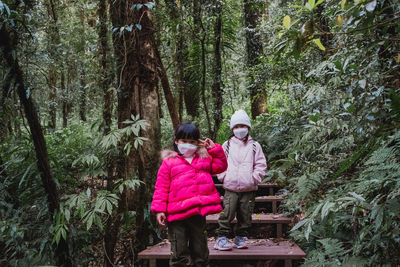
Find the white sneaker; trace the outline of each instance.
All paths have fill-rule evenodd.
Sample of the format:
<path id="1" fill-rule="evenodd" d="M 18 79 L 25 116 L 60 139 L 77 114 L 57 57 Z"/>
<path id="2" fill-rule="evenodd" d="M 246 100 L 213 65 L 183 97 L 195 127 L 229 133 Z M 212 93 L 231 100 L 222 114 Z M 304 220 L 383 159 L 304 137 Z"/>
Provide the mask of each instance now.
<path id="1" fill-rule="evenodd" d="M 224 251 L 232 250 L 232 245 L 224 235 L 223 237 L 221 237 L 217 238 L 216 242 L 214 246 L 214 249 Z"/>

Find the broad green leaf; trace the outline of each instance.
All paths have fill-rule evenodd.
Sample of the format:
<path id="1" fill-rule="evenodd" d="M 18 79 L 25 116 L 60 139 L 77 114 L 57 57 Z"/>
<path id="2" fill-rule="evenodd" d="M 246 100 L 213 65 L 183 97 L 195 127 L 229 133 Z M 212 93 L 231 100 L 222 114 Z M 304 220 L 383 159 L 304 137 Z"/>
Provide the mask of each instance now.
<path id="1" fill-rule="evenodd" d="M 150 9 L 150 10 L 153 9 L 154 5 L 155 7 L 155 3 L 153 2 L 150 2 L 143 4 Z"/>
<path id="2" fill-rule="evenodd" d="M 94 216 L 95 214 L 94 213 L 90 213 L 89 217 L 87 221 L 87 229 L 88 231 L 91 227 L 93 222 Z"/>
<path id="3" fill-rule="evenodd" d="M 325 51 L 326 49 L 322 43 L 321 42 L 319 38 L 315 39 L 313 39 L 313 42 L 317 45 L 320 50 Z"/>
<path id="4" fill-rule="evenodd" d="M 61 234 L 58 230 L 55 236 L 56 245 L 57 244 L 59 244 L 59 242 Z"/>
<path id="5" fill-rule="evenodd" d="M 314 114 L 309 115 L 309 119 L 315 123 L 317 122 L 320 116 L 320 114 L 318 113 Z"/>
<path id="6" fill-rule="evenodd" d="M 374 0 L 372 1 L 367 4 L 366 5 L 365 7 L 368 12 L 373 12 L 375 9 L 377 4 L 376 0 Z"/>
<path id="7" fill-rule="evenodd" d="M 294 231 L 298 229 L 304 225 L 309 222 L 309 219 L 304 219 L 300 221 L 290 230 L 293 231 Z"/>
<path id="8" fill-rule="evenodd" d="M 342 27 L 343 23 L 342 17 L 340 14 L 336 19 L 336 24 L 340 27 Z"/>
<path id="9" fill-rule="evenodd" d="M 346 4 L 346 0 L 342 0 L 341 3 L 341 9 L 344 10 Z"/>
<path id="10" fill-rule="evenodd" d="M 67 208 L 65 211 L 64 209 L 64 214 L 65 218 L 67 221 L 68 223 L 70 219 L 70 212 Z"/>
<path id="11" fill-rule="evenodd" d="M 356 199 L 360 201 L 364 202 L 365 200 L 362 196 L 354 192 L 350 192 L 349 194 L 351 195 Z"/>
<path id="12" fill-rule="evenodd" d="M 359 82 L 358 82 L 360 87 L 363 89 L 367 88 L 366 87 L 367 82 L 366 81 L 364 78 L 363 80 L 359 80 Z"/>
<path id="13" fill-rule="evenodd" d="M 64 240 L 66 240 L 66 231 L 63 227 L 61 230 L 61 234 Z"/>
<path id="14" fill-rule="evenodd" d="M 383 208 L 379 208 L 379 210 L 376 217 L 375 222 L 375 231 L 378 231 L 382 224 L 384 215 L 383 210 L 384 212 Z"/>
<path id="15" fill-rule="evenodd" d="M 308 4 L 310 8 L 310 10 L 314 9 L 316 5 L 315 4 L 315 0 L 308 0 Z"/>
<path id="16" fill-rule="evenodd" d="M 34 165 L 34 163 L 32 163 L 32 165 L 31 163 L 25 171 L 18 185 L 19 189 L 20 188 L 24 181 L 27 175 L 30 171 L 30 170 Z"/>
<path id="17" fill-rule="evenodd" d="M 315 3 L 315 7 L 319 5 L 325 1 L 323 0 L 318 0 L 316 4 Z"/>
<path id="18" fill-rule="evenodd" d="M 289 24 L 291 24 L 291 20 L 290 16 L 286 15 L 283 20 L 283 24 L 286 29 L 289 29 L 291 25 Z"/>
<path id="19" fill-rule="evenodd" d="M 335 203 L 330 202 L 326 202 L 321 211 L 321 218 L 322 220 L 328 215 L 332 208 L 333 207 L 335 206 Z"/>

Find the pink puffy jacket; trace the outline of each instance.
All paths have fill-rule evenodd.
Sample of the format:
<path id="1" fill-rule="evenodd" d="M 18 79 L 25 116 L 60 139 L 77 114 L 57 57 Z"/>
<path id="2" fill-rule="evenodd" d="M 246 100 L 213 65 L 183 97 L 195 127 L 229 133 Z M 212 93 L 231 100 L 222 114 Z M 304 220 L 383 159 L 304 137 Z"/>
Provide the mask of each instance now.
<path id="1" fill-rule="evenodd" d="M 195 215 L 205 215 L 218 213 L 222 211 L 220 196 L 215 187 L 211 174 L 217 174 L 226 170 L 227 166 L 227 162 L 225 154 L 220 144 L 214 144 L 217 146 L 207 151 L 203 149 L 196 153 L 190 164 L 184 157 L 178 155 L 176 152 L 169 150 L 162 153 L 163 161 L 158 172 L 151 208 L 152 213 L 165 212 L 168 222 L 185 219 Z"/>

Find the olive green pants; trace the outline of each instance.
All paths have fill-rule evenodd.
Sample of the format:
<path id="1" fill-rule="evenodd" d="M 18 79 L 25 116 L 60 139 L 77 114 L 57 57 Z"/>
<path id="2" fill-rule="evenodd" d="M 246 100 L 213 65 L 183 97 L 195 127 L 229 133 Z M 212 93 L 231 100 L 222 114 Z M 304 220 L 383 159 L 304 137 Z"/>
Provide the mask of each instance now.
<path id="1" fill-rule="evenodd" d="M 207 266 L 209 253 L 207 242 L 206 219 L 204 216 L 196 215 L 184 220 L 174 221 L 168 223 L 168 237 L 171 244 L 171 256 L 169 262 L 170 266 L 185 266 L 203 267 Z"/>
<path id="2" fill-rule="evenodd" d="M 248 236 L 248 231 L 251 226 L 252 218 L 253 210 L 254 212 L 255 197 L 256 191 L 244 192 L 236 192 L 225 190 L 223 202 L 224 209 L 220 215 L 218 222 L 219 226 L 216 232 L 218 236 L 229 236 L 233 233 L 234 235 L 241 236 Z M 236 215 L 237 222 L 232 231 L 231 224 L 235 217 Z"/>

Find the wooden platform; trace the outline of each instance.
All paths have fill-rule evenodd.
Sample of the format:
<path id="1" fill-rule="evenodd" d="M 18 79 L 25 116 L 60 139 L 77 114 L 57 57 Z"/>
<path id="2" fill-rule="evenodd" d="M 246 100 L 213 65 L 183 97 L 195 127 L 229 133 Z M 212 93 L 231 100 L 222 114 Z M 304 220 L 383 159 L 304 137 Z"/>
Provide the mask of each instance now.
<path id="1" fill-rule="evenodd" d="M 279 214 L 276 215 L 272 214 L 253 214 L 252 217 L 252 223 L 262 223 L 283 224 L 288 224 L 292 222 L 292 219 L 283 215 Z M 218 223 L 219 214 L 212 214 L 214 215 L 210 215 L 206 216 L 207 223 L 212 224 Z M 236 223 L 237 222 L 236 217 L 232 222 L 232 223 Z"/>
<path id="2" fill-rule="evenodd" d="M 281 241 L 278 239 L 251 239 L 247 241 L 248 249 L 234 249 L 231 251 L 220 251 L 214 249 L 215 240 L 211 237 L 208 243 L 210 254 L 208 259 L 212 260 L 264 260 L 274 259 L 281 260 L 285 260 L 285 266 L 291 266 L 291 261 L 303 259 L 306 255 L 303 250 L 293 243 L 288 241 Z M 138 254 L 139 259 L 146 259 L 150 260 L 150 266 L 156 266 L 156 259 L 169 259 L 170 255 L 170 244 L 167 240 L 148 248 Z"/>
<path id="3" fill-rule="evenodd" d="M 272 213 L 277 213 L 277 203 L 282 201 L 283 199 L 284 198 L 280 197 L 274 195 L 271 195 L 267 196 L 259 196 L 255 198 L 255 202 L 258 203 L 272 203 Z M 223 201 L 223 196 L 221 196 L 221 201 Z"/>
<path id="4" fill-rule="evenodd" d="M 279 186 L 277 184 L 273 183 L 261 183 L 263 184 L 259 184 L 258 187 L 260 189 L 268 189 L 269 195 L 274 195 L 274 188 L 279 188 Z M 217 183 L 215 183 L 216 188 L 219 189 L 223 189 L 223 184 Z"/>
<path id="5" fill-rule="evenodd" d="M 279 186 L 275 183 L 262 183 L 257 185 L 259 186 L 257 187 L 262 188 L 271 188 L 269 187 L 275 188 Z M 217 183 L 214 185 L 217 187 L 223 187 L 223 184 Z"/>
<path id="6" fill-rule="evenodd" d="M 289 218 L 280 214 L 253 214 L 252 217 L 252 223 L 255 224 L 276 224 L 276 237 L 280 238 L 281 237 L 283 236 L 283 224 L 289 224 L 292 222 L 292 218 Z M 206 216 L 207 225 L 208 224 L 217 224 L 218 222 L 219 214 L 212 214 L 214 215 L 210 215 Z M 231 222 L 233 223 L 237 223 L 237 219 L 236 218 Z"/>

